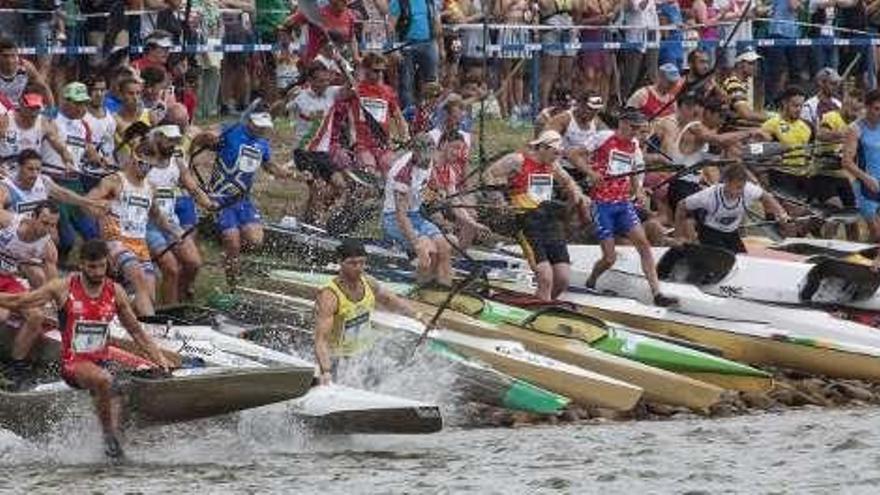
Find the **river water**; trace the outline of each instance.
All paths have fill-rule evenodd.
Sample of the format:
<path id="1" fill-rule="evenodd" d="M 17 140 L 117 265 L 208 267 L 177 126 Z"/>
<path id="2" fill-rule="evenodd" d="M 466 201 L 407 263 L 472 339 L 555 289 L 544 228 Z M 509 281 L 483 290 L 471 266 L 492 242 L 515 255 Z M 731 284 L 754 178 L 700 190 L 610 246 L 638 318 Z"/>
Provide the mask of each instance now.
<path id="1" fill-rule="evenodd" d="M 127 439 L 128 464 L 112 467 L 103 464 L 96 424 L 83 418 L 61 428 L 69 433 L 35 445 L 0 429 L 0 492 L 5 493 L 234 493 L 290 492 L 331 494 L 378 493 L 667 493 L 880 494 L 880 409 L 805 409 L 721 419 L 688 419 L 475 429 L 455 427 L 427 436 L 314 436 L 286 422 L 277 406 L 270 406 L 223 421 L 216 420 L 134 432 Z"/>

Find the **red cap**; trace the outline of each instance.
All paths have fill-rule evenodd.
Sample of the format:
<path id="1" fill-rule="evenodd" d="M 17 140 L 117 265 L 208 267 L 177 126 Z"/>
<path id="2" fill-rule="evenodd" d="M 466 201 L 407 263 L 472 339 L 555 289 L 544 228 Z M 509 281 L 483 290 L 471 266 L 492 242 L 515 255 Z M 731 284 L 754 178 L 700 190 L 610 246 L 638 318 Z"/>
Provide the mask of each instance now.
<path id="1" fill-rule="evenodd" d="M 27 93 L 23 95 L 21 100 L 22 106 L 30 108 L 35 108 L 44 109 L 44 103 L 43 96 L 37 93 Z"/>

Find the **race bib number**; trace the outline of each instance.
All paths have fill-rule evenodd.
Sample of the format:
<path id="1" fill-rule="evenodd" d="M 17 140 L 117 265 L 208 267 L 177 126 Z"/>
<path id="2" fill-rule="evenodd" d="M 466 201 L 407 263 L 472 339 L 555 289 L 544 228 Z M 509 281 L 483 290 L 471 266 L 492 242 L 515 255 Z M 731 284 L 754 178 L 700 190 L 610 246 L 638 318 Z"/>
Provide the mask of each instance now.
<path id="1" fill-rule="evenodd" d="M 244 145 L 239 148 L 239 154 L 236 163 L 237 170 L 247 173 L 254 173 L 260 166 L 262 162 L 262 153 L 258 148 L 250 146 Z"/>
<path id="2" fill-rule="evenodd" d="M 68 149 L 73 157 L 74 164 L 80 164 L 85 154 L 86 144 L 85 139 L 72 135 L 68 135 L 66 139 L 66 144 Z"/>
<path id="3" fill-rule="evenodd" d="M 40 204 L 45 201 L 41 200 L 39 201 L 23 201 L 15 205 L 15 211 L 20 214 L 30 213 Z"/>
<path id="4" fill-rule="evenodd" d="M 120 220 L 120 226 L 123 236 L 133 238 L 143 238 L 146 233 L 150 204 L 150 199 L 137 196 L 128 196 L 123 214 Z"/>
<path id="5" fill-rule="evenodd" d="M 342 346 L 348 348 L 355 348 L 368 337 L 371 330 L 370 316 L 370 312 L 366 312 L 361 315 L 345 322 L 344 325 L 342 339 Z"/>
<path id="6" fill-rule="evenodd" d="M 87 353 L 99 351 L 106 347 L 109 333 L 109 325 L 107 322 L 93 321 L 77 321 L 74 326 L 74 332 L 72 342 L 74 352 L 79 353 Z"/>
<path id="7" fill-rule="evenodd" d="M 384 100 L 375 98 L 361 97 L 360 99 L 363 108 L 379 123 L 384 123 L 387 121 L 388 111 L 388 103 Z"/>
<path id="8" fill-rule="evenodd" d="M 530 195 L 539 202 L 551 201 L 553 192 L 553 178 L 551 174 L 530 174 L 528 180 L 528 190 Z"/>
<path id="9" fill-rule="evenodd" d="M 633 157 L 629 154 L 615 150 L 612 150 L 609 157 L 608 170 L 610 175 L 615 176 L 630 173 L 633 169 Z"/>
<path id="10" fill-rule="evenodd" d="M 154 197 L 157 203 L 158 208 L 170 221 L 174 213 L 175 202 L 176 196 L 176 188 L 162 187 L 160 188 L 156 188 Z"/>
<path id="11" fill-rule="evenodd" d="M 18 264 L 16 260 L 9 256 L 4 253 L 0 253 L 0 271 L 7 273 L 16 273 L 18 269 Z"/>

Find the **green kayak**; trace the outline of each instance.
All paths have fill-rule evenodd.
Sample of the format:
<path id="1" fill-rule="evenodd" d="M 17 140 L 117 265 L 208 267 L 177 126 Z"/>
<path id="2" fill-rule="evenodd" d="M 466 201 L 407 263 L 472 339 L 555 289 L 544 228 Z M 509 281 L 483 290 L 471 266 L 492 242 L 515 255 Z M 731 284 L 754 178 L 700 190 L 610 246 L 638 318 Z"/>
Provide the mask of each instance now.
<path id="1" fill-rule="evenodd" d="M 508 409 L 544 415 L 558 414 L 571 403 L 568 398 L 503 373 L 475 360 L 468 359 L 441 342 L 430 340 L 427 349 L 432 353 L 452 363 L 456 378 L 455 387 L 459 392 L 459 400 L 477 402 Z M 287 304 L 257 295 L 257 291 L 243 287 L 238 294 L 216 294 L 208 299 L 208 305 L 239 320 L 278 321 L 299 321 L 303 311 L 295 311 Z M 258 335 L 259 331 L 253 331 L 252 335 Z M 310 302 L 303 301 L 304 306 Z"/>
<path id="2" fill-rule="evenodd" d="M 555 307 L 539 310 L 523 308 L 485 299 L 480 296 L 469 294 L 458 294 L 450 304 L 448 308 L 491 323 L 505 323 L 537 332 L 583 341 L 595 349 L 669 371 L 683 374 L 727 388 L 747 391 L 766 390 L 772 386 L 771 374 L 749 366 L 704 352 L 637 333 L 620 326 Z M 383 282 L 384 286 L 402 295 L 435 305 L 443 304 L 449 294 L 445 291 L 429 290 L 414 291 L 415 285 L 404 282 Z M 281 270 L 270 271 L 270 279 L 280 282 L 288 281 L 318 285 L 325 285 L 333 275 Z"/>

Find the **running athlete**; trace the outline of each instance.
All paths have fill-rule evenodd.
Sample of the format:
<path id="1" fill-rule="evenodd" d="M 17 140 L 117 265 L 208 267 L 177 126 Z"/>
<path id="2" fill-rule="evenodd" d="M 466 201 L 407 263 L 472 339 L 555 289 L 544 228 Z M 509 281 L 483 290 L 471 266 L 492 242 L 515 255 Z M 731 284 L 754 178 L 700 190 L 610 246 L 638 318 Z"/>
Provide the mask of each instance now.
<path id="1" fill-rule="evenodd" d="M 841 143 L 822 147 L 818 153 L 821 158 L 817 161 L 820 165 L 816 171 L 817 176 L 826 180 L 813 180 L 811 195 L 815 200 L 836 208 L 857 209 L 856 198 L 847 171 L 841 167 L 839 160 L 844 143 L 849 135 L 850 127 L 864 112 L 863 94 L 856 90 L 851 90 L 843 97 L 841 109 L 825 112 L 816 131 L 818 141 L 828 143 Z M 858 241 L 860 237 L 860 229 L 857 222 L 846 223 L 847 238 L 852 241 Z M 836 238 L 838 226 L 835 222 L 827 222 L 822 232 L 824 238 Z"/>
<path id="2" fill-rule="evenodd" d="M 431 174 L 431 160 L 414 160 L 403 155 L 393 162 L 386 178 L 382 223 L 383 234 L 391 240 L 398 243 L 405 249 L 415 254 L 417 261 L 417 273 L 420 284 L 434 280 L 441 285 L 452 286 L 451 260 L 451 246 L 444 237 L 442 231 L 422 213 L 421 208 L 423 201 L 422 192 Z"/>
<path id="3" fill-rule="evenodd" d="M 257 171 L 262 167 L 275 177 L 284 179 L 296 177 L 296 172 L 288 167 L 280 166 L 273 161 L 269 142 L 265 135 L 273 128 L 272 117 L 266 112 L 253 112 L 246 122 L 226 127 L 220 132 L 209 131 L 201 133 L 193 139 L 192 148 L 196 150 L 205 146 L 217 149 L 217 159 L 210 180 L 211 194 L 221 207 L 217 217 L 217 228 L 221 232 L 225 258 L 227 284 L 231 291 L 235 289 L 240 269 L 240 255 L 242 248 L 251 249 L 261 247 L 264 236 L 261 215 L 249 197 Z"/>
<path id="4" fill-rule="evenodd" d="M 189 191 L 202 207 L 208 209 L 216 209 L 216 206 L 198 186 L 188 167 L 184 166 L 181 160 L 175 159 L 175 151 L 178 150 L 183 136 L 178 126 L 173 124 L 163 124 L 153 129 L 149 135 L 155 142 L 159 158 L 146 177 L 147 182 L 154 188 L 156 204 L 162 215 L 179 230 L 184 231 L 175 210 L 177 196 L 182 189 Z M 187 235 L 177 241 L 151 221 L 147 224 L 146 239 L 152 256 L 158 264 L 162 274 L 162 284 L 161 293 L 166 304 L 177 304 L 181 297 L 188 294 L 202 264 L 201 256 L 191 235 Z"/>
<path id="5" fill-rule="evenodd" d="M 516 209 L 518 228 L 516 237 L 534 273 L 537 287 L 535 296 L 546 301 L 553 300 L 568 288 L 570 277 L 570 259 L 566 240 L 564 207 L 554 200 L 556 186 L 562 189 L 569 201 L 582 212 L 583 217 L 588 217 L 589 200 L 558 162 L 563 149 L 563 137 L 555 130 L 545 130 L 534 140 L 529 143 L 529 150 L 510 154 L 493 164 L 484 172 L 483 177 L 486 184 L 507 186 L 510 206 Z M 494 200 L 499 207 L 505 206 L 501 194 L 496 194 Z M 503 208 L 497 214 L 504 215 Z"/>
<path id="6" fill-rule="evenodd" d="M 182 231 L 161 213 L 155 197 L 155 190 L 145 179 L 152 169 L 161 160 L 156 144 L 148 138 L 140 142 L 123 164 L 122 170 L 104 178 L 87 196 L 93 200 L 110 200 L 110 214 L 101 218 L 102 237 L 107 241 L 114 268 L 124 277 L 134 291 L 134 308 L 140 316 L 154 315 L 155 289 L 155 269 L 152 263 L 146 240 L 148 222 L 152 220 L 163 231 L 169 233 L 175 243 L 179 241 Z"/>
<path id="7" fill-rule="evenodd" d="M 319 372 L 319 384 L 324 385 L 331 384 L 339 359 L 357 355 L 369 349 L 379 336 L 371 327 L 371 316 L 377 302 L 390 310 L 405 314 L 428 325 L 431 317 L 416 311 L 403 299 L 386 289 L 365 274 L 366 252 L 362 242 L 347 237 L 336 250 L 339 266 L 338 276 L 318 292 L 316 298 L 315 321 L 315 354 Z"/>
<path id="8" fill-rule="evenodd" d="M 638 176 L 614 177 L 633 172 L 637 167 L 643 168 L 644 161 L 639 144 L 646 137 L 648 130 L 648 120 L 640 110 L 628 108 L 621 114 L 616 131 L 601 131 L 594 142 L 587 146 L 592 153 L 593 169 L 599 180 L 590 192 L 594 205 L 594 221 L 603 256 L 595 265 L 586 283 L 588 288 L 594 288 L 599 277 L 613 266 L 616 260 L 615 236 L 626 236 L 640 254 L 642 269 L 650 286 L 656 305 L 665 307 L 677 304 L 677 300 L 661 293 L 653 255 L 631 197 L 645 204 L 647 199 Z"/>
<path id="9" fill-rule="evenodd" d="M 676 210 L 676 231 L 681 242 L 692 242 L 698 239 L 701 244 L 723 248 L 735 253 L 746 253 L 746 249 L 739 234 L 738 230 L 746 214 L 746 207 L 759 200 L 765 211 L 773 213 L 780 222 L 787 223 L 791 220 L 789 215 L 773 196 L 763 190 L 760 186 L 748 181 L 749 173 L 742 164 L 730 164 L 722 172 L 721 182 L 693 194 L 680 201 Z M 689 212 L 703 211 L 703 215 L 697 215 L 698 221 L 696 229 L 697 238 L 686 235 L 692 229 L 686 225 Z"/>
<path id="10" fill-rule="evenodd" d="M 38 93 L 27 92 L 22 96 L 18 109 L 0 116 L 0 133 L 3 137 L 0 141 L 0 162 L 8 171 L 13 168 L 19 153 L 25 150 L 40 151 L 42 146 L 47 144 L 60 154 L 65 165 L 72 169 L 74 165 L 73 155 L 68 151 L 63 141 L 60 137 L 54 122 L 40 115 L 44 108 L 43 97 Z"/>
<path id="11" fill-rule="evenodd" d="M 44 280 L 57 278 L 57 254 L 49 236 L 56 227 L 59 217 L 57 205 L 44 201 L 34 210 L 35 216 L 17 214 L 4 210 L 0 210 L 0 294 L 18 294 L 26 292 L 27 288 L 19 277 L 23 274 L 21 269 L 27 265 L 40 269 Z M 14 340 L 11 352 L 12 361 L 3 374 L 13 382 L 13 388 L 19 389 L 24 385 L 30 368 L 27 357 L 34 343 L 41 333 L 44 320 L 41 308 L 22 308 L 18 312 L 23 322 Z M 0 308 L 0 321 L 6 322 L 10 316 L 9 311 Z"/>
<path id="12" fill-rule="evenodd" d="M 42 152 L 45 173 L 54 178 L 59 185 L 80 194 L 85 193 L 81 175 L 84 164 L 88 162 L 98 163 L 98 155 L 91 141 L 90 129 L 83 119 L 86 113 L 86 105 L 90 100 L 87 89 L 83 83 L 73 82 L 66 85 L 63 90 L 63 99 L 59 109 L 59 114 L 54 121 L 61 139 L 73 159 L 73 169 L 64 164 L 64 160 L 55 149 L 46 142 L 43 143 Z M 96 220 L 78 207 L 66 206 L 62 208 L 61 220 L 59 224 L 59 249 L 63 258 L 73 248 L 77 232 L 86 240 L 98 237 L 98 232 Z"/>
<path id="13" fill-rule="evenodd" d="M 865 114 L 852 125 L 843 147 L 842 158 L 842 164 L 845 169 L 855 181 L 853 187 L 860 212 L 868 226 L 873 242 L 880 242 L 880 90 L 872 90 L 865 95 Z M 874 262 L 875 267 L 880 265 L 880 255 Z"/>
<path id="14" fill-rule="evenodd" d="M 158 366 L 167 372 L 170 366 L 148 334 L 144 332 L 129 304 L 125 291 L 108 276 L 108 249 L 104 241 L 92 240 L 84 243 L 80 249 L 80 271 L 63 278 L 57 278 L 36 290 L 19 294 L 0 294 L 0 306 L 12 310 L 39 308 L 52 301 L 59 309 L 59 323 L 62 336 L 61 361 L 61 376 L 70 386 L 87 390 L 92 394 L 97 415 L 104 434 L 105 452 L 108 457 L 119 459 L 124 455 L 119 441 L 121 430 L 121 399 L 112 374 L 107 369 L 109 358 L 109 325 L 116 318 L 137 343 Z"/>

